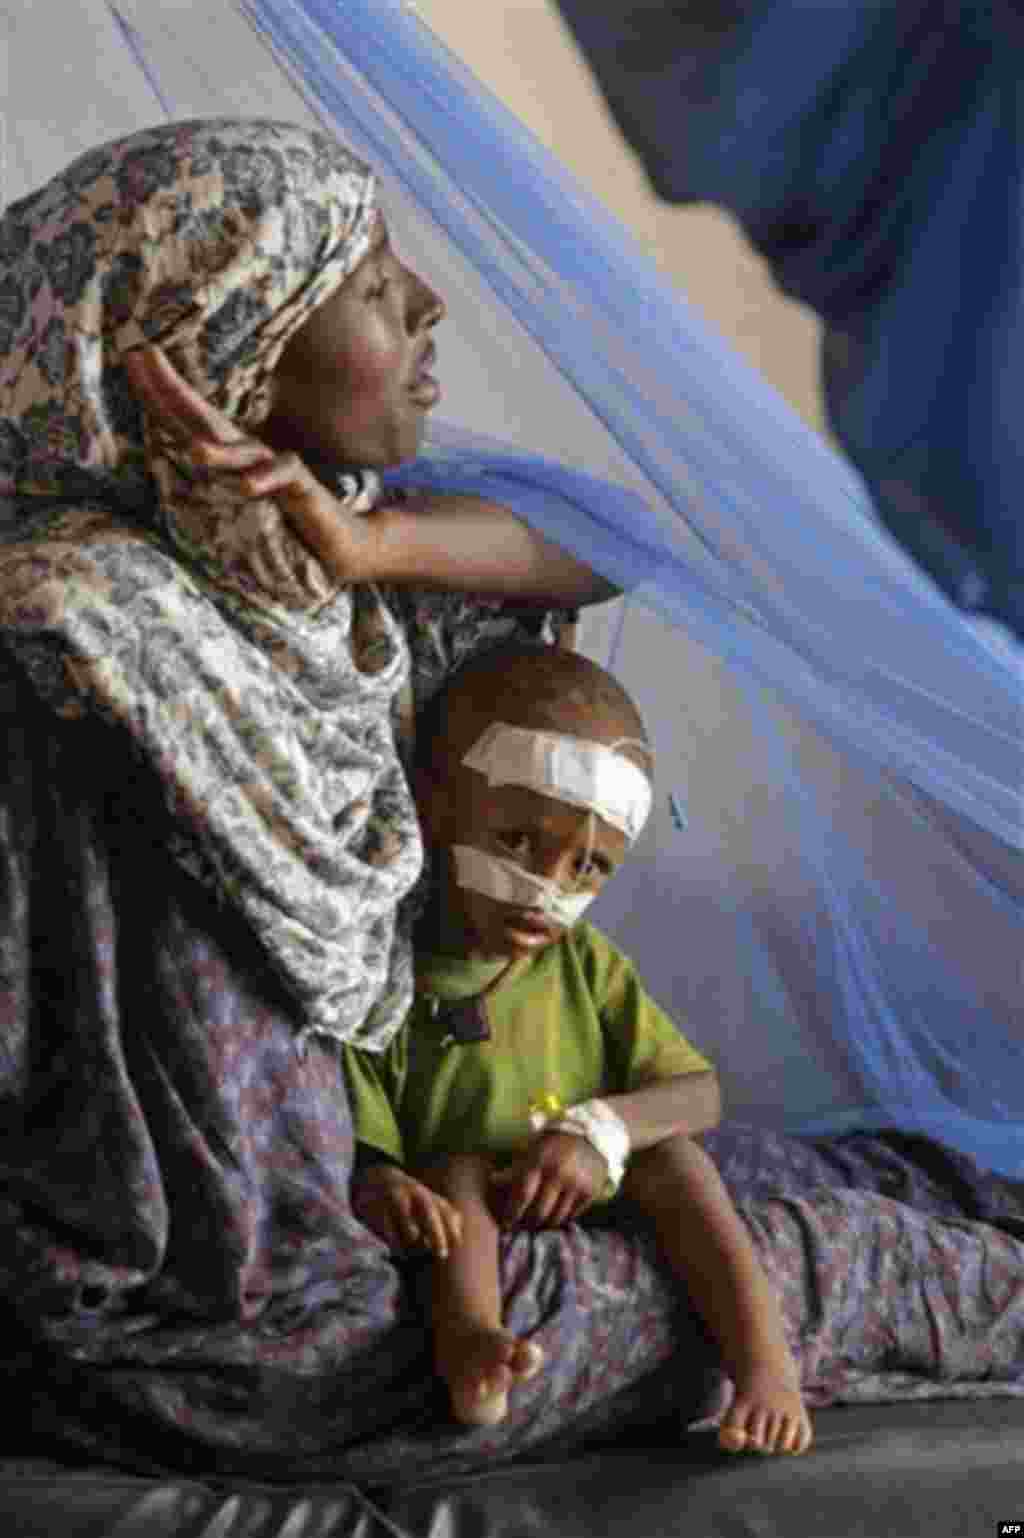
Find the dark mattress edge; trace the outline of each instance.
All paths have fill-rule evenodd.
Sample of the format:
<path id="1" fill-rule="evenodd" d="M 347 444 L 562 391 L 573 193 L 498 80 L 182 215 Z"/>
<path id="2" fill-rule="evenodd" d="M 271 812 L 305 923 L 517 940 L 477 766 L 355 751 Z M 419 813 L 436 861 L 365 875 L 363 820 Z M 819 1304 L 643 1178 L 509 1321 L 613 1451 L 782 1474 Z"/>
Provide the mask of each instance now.
<path id="1" fill-rule="evenodd" d="M 1024 1523 L 1024 1399 L 990 1398 L 830 1408 L 815 1414 L 816 1446 L 803 1459 L 732 1457 L 716 1452 L 713 1433 L 694 1434 L 671 1446 L 667 1437 L 646 1444 L 617 1446 L 557 1460 L 523 1462 L 455 1480 L 426 1481 L 363 1493 L 350 1485 L 275 1486 L 239 1481 L 140 1478 L 107 1468 L 70 1467 L 48 1459 L 0 1459 L 0 1532 L 24 1538 L 205 1538 L 228 1533 L 254 1538 L 523 1538 L 793 1538 L 970 1538 L 998 1534 L 1000 1523 Z"/>

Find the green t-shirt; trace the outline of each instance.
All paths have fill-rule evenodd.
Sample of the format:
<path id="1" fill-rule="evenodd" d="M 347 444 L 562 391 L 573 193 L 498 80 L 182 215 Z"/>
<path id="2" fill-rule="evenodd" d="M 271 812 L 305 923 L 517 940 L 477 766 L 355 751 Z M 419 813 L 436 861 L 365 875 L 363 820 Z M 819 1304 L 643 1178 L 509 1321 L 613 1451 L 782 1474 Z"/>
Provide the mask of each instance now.
<path id="1" fill-rule="evenodd" d="M 709 1071 L 710 1066 L 641 987 L 634 966 L 597 929 L 580 922 L 558 943 L 529 959 L 485 1001 L 491 1039 L 462 1045 L 452 1043 L 443 1011 L 434 1019 L 430 995 L 445 1003 L 479 994 L 497 975 L 499 963 L 417 955 L 417 976 L 426 980 L 405 1023 L 383 1054 L 346 1046 L 344 1058 L 357 1139 L 414 1169 L 437 1157 L 462 1152 L 486 1152 L 499 1159 L 512 1158 L 530 1139 L 529 1113 L 552 1095 L 562 1107 L 602 1094 L 623 1093 L 655 1080 Z"/>

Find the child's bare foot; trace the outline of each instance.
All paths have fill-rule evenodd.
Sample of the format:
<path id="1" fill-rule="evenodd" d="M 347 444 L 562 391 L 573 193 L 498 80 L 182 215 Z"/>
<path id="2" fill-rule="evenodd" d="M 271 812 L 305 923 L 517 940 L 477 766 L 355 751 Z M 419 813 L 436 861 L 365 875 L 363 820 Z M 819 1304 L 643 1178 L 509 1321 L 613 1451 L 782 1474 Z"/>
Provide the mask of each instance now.
<path id="1" fill-rule="evenodd" d="M 784 1379 L 766 1374 L 754 1375 L 736 1385 L 735 1397 L 719 1428 L 718 1441 L 720 1447 L 731 1452 L 749 1451 L 766 1454 L 778 1453 L 801 1454 L 809 1448 L 813 1439 L 811 1424 L 798 1388 Z"/>
<path id="2" fill-rule="evenodd" d="M 454 1419 L 470 1425 L 494 1425 L 504 1419 L 508 1408 L 508 1393 L 513 1384 L 533 1378 L 543 1365 L 544 1353 L 539 1344 L 519 1339 L 503 1328 L 461 1326 L 445 1329 L 435 1348 L 438 1373 L 448 1383 Z"/>

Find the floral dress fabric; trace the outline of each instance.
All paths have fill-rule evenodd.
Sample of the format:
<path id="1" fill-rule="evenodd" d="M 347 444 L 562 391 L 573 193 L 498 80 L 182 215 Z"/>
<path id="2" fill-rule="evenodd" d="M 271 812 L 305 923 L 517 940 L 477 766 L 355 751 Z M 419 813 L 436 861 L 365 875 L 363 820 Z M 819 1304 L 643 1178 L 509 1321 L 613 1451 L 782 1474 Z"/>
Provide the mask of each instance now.
<path id="1" fill-rule="evenodd" d="M 210 123 L 155 129 L 92 154 L 0 220 L 0 614 L 0 713 L 0 1316 L 13 1393 L 49 1444 L 134 1467 L 373 1482 L 481 1467 L 520 1453 L 565 1446 L 667 1412 L 684 1422 L 705 1411 L 716 1358 L 646 1237 L 622 1221 L 503 1239 L 502 1274 L 507 1322 L 546 1347 L 546 1371 L 514 1393 L 508 1421 L 492 1429 L 454 1426 L 432 1368 L 419 1265 L 398 1262 L 351 1215 L 352 1130 L 336 1038 L 385 1040 L 402 1008 L 401 944 L 393 913 L 420 870 L 419 842 L 390 724 L 409 678 L 422 701 L 461 658 L 527 626 L 515 608 L 448 596 L 333 589 L 269 504 L 236 505 L 180 462 L 173 444 L 132 405 L 118 361 L 126 348 L 156 336 L 191 382 L 246 427 L 258 426 L 267 376 L 287 335 L 357 262 L 371 225 L 372 180 L 327 139 L 278 125 Z M 871 1142 L 849 1155 L 756 1133 L 721 1131 L 709 1139 L 777 1287 L 812 1400 L 939 1391 L 1020 1392 L 1024 1383 L 1024 1256 L 1017 1191 L 926 1149 Z M 374 483 L 355 476 L 345 493 L 364 506 Z"/>

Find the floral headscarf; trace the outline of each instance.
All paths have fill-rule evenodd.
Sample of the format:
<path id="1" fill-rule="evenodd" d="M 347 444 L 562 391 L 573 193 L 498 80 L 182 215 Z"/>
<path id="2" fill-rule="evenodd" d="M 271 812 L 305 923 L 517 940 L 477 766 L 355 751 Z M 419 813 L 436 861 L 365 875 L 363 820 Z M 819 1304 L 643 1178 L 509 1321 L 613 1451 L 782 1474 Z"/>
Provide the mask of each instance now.
<path id="1" fill-rule="evenodd" d="M 159 126 L 93 151 L 0 219 L 0 613 L 6 642 L 52 707 L 67 718 L 95 712 L 127 729 L 139 753 L 160 774 L 175 821 L 174 853 L 185 866 L 240 906 L 298 1003 L 298 1027 L 381 1048 L 397 1027 L 410 998 L 408 946 L 395 940 L 395 908 L 420 871 L 421 849 L 414 809 L 394 747 L 390 710 L 409 673 L 406 647 L 374 589 L 337 589 L 269 501 L 239 501 L 222 483 L 192 472 L 161 425 L 144 417 L 121 363 L 133 347 L 157 341 L 187 381 L 246 430 L 257 429 L 270 409 L 269 380 L 286 342 L 354 269 L 369 247 L 376 215 L 374 179 L 365 166 L 324 135 L 273 122 L 219 120 Z M 355 474 L 339 483 L 352 512 L 368 511 L 378 488 L 375 476 Z"/>

